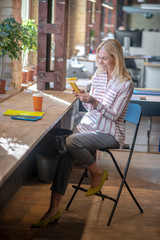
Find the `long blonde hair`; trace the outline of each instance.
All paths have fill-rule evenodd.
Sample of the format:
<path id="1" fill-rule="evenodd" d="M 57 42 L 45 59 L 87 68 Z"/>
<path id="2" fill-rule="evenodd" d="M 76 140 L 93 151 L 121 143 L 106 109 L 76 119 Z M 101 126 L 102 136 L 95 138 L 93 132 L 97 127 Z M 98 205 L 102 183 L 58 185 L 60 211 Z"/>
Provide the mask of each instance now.
<path id="1" fill-rule="evenodd" d="M 115 60 L 115 65 L 114 69 L 112 73 L 112 76 L 114 76 L 121 80 L 119 81 L 122 82 L 123 82 L 128 80 L 132 78 L 131 77 L 127 71 L 124 60 L 123 50 L 121 44 L 115 39 L 107 39 L 109 40 L 104 40 L 98 47 L 96 51 L 96 60 L 98 68 L 97 70 L 97 74 L 102 73 L 102 70 L 98 61 L 98 56 L 100 49 L 101 49 L 105 50 L 107 54 L 111 55 Z"/>

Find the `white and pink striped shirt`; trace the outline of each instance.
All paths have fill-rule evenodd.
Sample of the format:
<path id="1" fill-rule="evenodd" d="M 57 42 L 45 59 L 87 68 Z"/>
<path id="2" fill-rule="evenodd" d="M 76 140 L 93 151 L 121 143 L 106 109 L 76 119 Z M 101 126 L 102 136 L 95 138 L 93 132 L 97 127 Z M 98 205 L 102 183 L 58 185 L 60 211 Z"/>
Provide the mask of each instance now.
<path id="1" fill-rule="evenodd" d="M 114 77 L 108 81 L 106 72 L 105 72 L 98 75 L 94 74 L 92 81 L 92 85 L 91 89 L 90 94 L 100 102 L 95 110 L 92 105 L 88 103 L 82 103 L 88 112 L 84 116 L 81 121 L 77 126 L 77 129 L 81 132 L 91 132 L 91 131 L 95 132 L 99 131 L 102 132 L 107 133 L 115 137 L 115 139 L 120 143 L 120 149 L 123 145 L 125 138 L 125 130 L 124 119 L 127 110 L 128 104 L 132 95 L 134 87 L 133 83 L 131 79 L 122 83 L 118 79 Z"/>

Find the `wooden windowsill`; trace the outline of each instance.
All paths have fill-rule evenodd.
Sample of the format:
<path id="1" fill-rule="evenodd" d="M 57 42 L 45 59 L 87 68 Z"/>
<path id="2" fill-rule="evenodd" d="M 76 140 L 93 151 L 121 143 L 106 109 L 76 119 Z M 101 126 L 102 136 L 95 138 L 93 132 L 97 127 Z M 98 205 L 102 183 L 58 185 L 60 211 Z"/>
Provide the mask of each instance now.
<path id="1" fill-rule="evenodd" d="M 7 90 L 5 94 L 0 94 L 0 102 L 2 102 L 6 100 L 20 92 L 21 91 L 15 90 Z"/>

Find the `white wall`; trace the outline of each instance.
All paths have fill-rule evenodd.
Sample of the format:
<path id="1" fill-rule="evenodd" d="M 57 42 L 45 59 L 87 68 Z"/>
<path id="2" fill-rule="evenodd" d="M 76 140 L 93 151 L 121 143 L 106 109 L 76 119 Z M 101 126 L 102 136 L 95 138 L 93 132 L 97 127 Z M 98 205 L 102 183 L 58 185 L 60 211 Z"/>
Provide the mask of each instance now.
<path id="1" fill-rule="evenodd" d="M 136 28 L 140 29 L 144 29 L 146 31 L 151 30 L 149 29 L 158 30 L 160 31 L 160 15 L 158 14 L 153 15 L 151 18 L 147 18 L 143 15 L 145 14 L 137 14 L 133 13 L 135 14 L 129 14 L 127 18 L 128 18 L 129 23 L 129 27 L 132 29 L 136 29 Z M 133 7 L 139 7 L 139 5 L 133 5 Z"/>
<path id="2" fill-rule="evenodd" d="M 160 56 L 160 32 L 148 31 L 143 31 L 142 34 L 142 47 L 130 47 L 130 54 L 133 55 L 143 55 L 156 56 Z"/>

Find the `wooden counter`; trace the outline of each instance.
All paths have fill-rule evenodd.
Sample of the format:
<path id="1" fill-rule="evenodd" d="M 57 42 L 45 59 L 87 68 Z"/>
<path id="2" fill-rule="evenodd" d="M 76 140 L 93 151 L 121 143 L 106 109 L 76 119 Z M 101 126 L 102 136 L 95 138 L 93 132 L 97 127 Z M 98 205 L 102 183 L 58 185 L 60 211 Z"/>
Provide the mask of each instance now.
<path id="1" fill-rule="evenodd" d="M 13 120 L 8 116 L 4 116 L 3 113 L 8 109 L 29 111 L 33 111 L 32 92 L 24 91 L 13 96 L 0 104 L 0 160 L 0 187 L 5 181 L 13 172 L 17 167 L 28 155 L 39 142 L 58 121 L 69 111 L 73 104 L 76 100 L 73 94 L 54 91 L 43 91 L 43 97 L 44 95 L 43 104 L 43 109 L 41 110 L 45 112 L 42 119 L 35 122 L 18 120 Z"/>
<path id="2" fill-rule="evenodd" d="M 160 68 L 160 62 L 144 62 L 144 66 L 147 67 L 153 67 Z"/>
<path id="3" fill-rule="evenodd" d="M 0 94 L 0 103 L 7 100 L 8 99 L 13 96 L 20 92 L 21 91 L 15 90 L 7 90 L 5 94 Z"/>
<path id="4" fill-rule="evenodd" d="M 147 56 L 139 55 L 135 56 L 137 55 L 127 55 L 129 56 L 125 55 L 124 54 L 124 58 L 131 59 L 142 59 L 147 61 L 149 57 Z"/>

